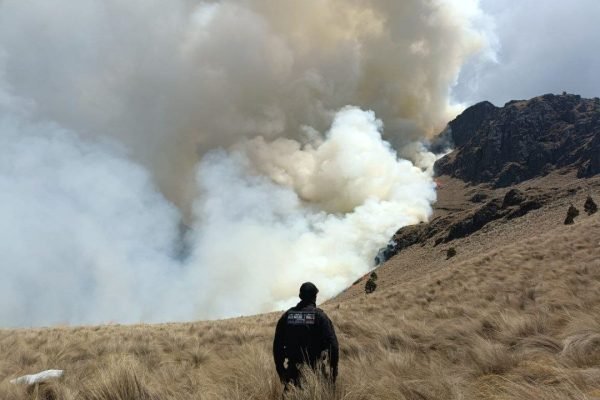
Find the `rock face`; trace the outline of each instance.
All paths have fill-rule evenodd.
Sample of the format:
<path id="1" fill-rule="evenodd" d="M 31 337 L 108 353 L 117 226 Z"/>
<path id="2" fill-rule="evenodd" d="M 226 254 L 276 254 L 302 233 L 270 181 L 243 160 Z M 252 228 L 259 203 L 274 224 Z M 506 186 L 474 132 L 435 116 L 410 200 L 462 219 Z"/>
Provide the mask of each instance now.
<path id="1" fill-rule="evenodd" d="M 579 96 L 570 94 L 556 95 L 548 94 L 528 100 L 512 101 L 500 108 L 488 102 L 479 103 L 467 109 L 448 125 L 433 144 L 434 148 L 444 149 L 449 136 L 454 144 L 454 150 L 436 162 L 435 171 L 437 175 L 451 176 L 473 185 L 484 184 L 468 199 L 469 207 L 453 209 L 451 213 L 439 215 L 428 223 L 403 227 L 397 231 L 386 247 L 382 248 L 375 259 L 376 265 L 386 261 L 408 247 L 430 243 L 435 246 L 468 236 L 493 224 L 503 224 L 541 208 L 560 197 L 572 196 L 571 189 L 562 191 L 560 187 L 535 187 L 502 189 L 530 179 L 546 175 L 554 170 L 575 170 L 579 178 L 588 178 L 600 173 L 600 99 L 583 99 Z M 596 211 L 597 207 L 590 197 L 585 207 L 586 212 Z M 571 223 L 578 212 L 573 206 L 565 223 Z"/>
<path id="2" fill-rule="evenodd" d="M 529 195 L 518 189 L 511 189 L 503 197 L 493 198 L 474 210 L 447 217 L 439 217 L 426 224 L 411 225 L 399 229 L 390 241 L 387 247 L 381 248 L 375 259 L 375 265 L 379 265 L 405 249 L 416 244 L 422 244 L 430 240 L 436 245 L 468 236 L 481 229 L 490 222 L 502 219 L 506 221 L 523 216 L 529 212 L 540 208 L 546 203 L 550 195 Z"/>
<path id="3" fill-rule="evenodd" d="M 452 176 L 473 184 L 489 183 L 494 187 L 506 187 L 536 177 L 545 175 L 554 169 L 563 168 L 575 168 L 579 177 L 589 177 L 600 173 L 600 99 L 583 99 L 579 96 L 570 94 L 556 95 L 548 94 L 525 101 L 512 101 L 499 108 L 488 102 L 479 103 L 467 109 L 448 125 L 450 134 L 455 146 L 455 150 L 438 161 L 435 166 L 436 174 Z"/>

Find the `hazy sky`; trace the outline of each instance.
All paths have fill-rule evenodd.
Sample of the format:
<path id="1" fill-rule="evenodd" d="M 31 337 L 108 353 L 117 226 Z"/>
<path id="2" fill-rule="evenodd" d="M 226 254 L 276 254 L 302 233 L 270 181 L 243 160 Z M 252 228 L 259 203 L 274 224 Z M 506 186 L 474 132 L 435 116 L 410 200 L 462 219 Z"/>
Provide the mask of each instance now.
<path id="1" fill-rule="evenodd" d="M 457 85 L 452 92 L 456 100 L 469 104 L 486 99 L 499 106 L 512 99 L 528 98 L 546 93 L 558 93 L 565 91 L 588 97 L 600 96 L 600 0 L 563 1 L 559 0 L 481 0 L 481 7 L 488 16 L 489 28 L 496 40 L 494 44 L 496 60 L 484 57 L 473 59 L 462 69 Z"/>

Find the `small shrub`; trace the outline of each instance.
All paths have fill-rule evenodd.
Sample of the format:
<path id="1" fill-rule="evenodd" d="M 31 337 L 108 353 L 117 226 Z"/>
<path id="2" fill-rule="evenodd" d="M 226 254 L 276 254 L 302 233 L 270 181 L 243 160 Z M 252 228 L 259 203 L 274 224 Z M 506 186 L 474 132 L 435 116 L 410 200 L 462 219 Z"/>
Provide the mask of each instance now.
<path id="1" fill-rule="evenodd" d="M 378 277 L 377 273 L 374 270 L 370 275 L 370 279 L 374 280 L 372 281 L 377 281 Z"/>
<path id="2" fill-rule="evenodd" d="M 369 294 L 375 291 L 377 287 L 377 285 L 373 279 L 371 278 L 369 279 L 368 279 L 365 285 L 365 293 L 368 294 Z"/>
<path id="3" fill-rule="evenodd" d="M 571 204 L 567 212 L 567 214 L 566 218 L 564 222 L 565 225 L 569 225 L 574 223 L 574 218 L 578 216 L 579 214 L 579 210 Z"/>
<path id="4" fill-rule="evenodd" d="M 584 210 L 588 215 L 592 215 L 598 211 L 598 207 L 597 205 L 594 201 L 591 196 L 588 196 L 585 203 L 584 204 Z"/>
<path id="5" fill-rule="evenodd" d="M 455 256 L 457 253 L 456 249 L 454 247 L 450 247 L 447 251 L 446 256 L 447 254 L 447 259 L 449 259 Z"/>

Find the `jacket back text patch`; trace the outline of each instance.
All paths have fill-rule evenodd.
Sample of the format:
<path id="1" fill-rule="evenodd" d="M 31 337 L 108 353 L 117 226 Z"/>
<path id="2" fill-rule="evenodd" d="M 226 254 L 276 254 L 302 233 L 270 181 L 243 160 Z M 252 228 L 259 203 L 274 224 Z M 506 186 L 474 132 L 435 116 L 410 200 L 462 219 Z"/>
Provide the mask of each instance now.
<path id="1" fill-rule="evenodd" d="M 287 325 L 314 325 L 316 317 L 315 312 L 290 312 L 287 317 Z"/>

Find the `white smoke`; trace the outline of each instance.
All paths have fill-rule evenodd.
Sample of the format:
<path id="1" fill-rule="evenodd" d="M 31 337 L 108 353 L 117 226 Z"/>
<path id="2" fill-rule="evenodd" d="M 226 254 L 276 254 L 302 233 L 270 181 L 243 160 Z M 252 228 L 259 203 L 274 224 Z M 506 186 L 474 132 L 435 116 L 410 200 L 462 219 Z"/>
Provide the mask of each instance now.
<path id="1" fill-rule="evenodd" d="M 108 144 L 91 143 L 53 124 L 31 122 L 5 111 L 0 120 L 0 215 L 4 223 L 0 238 L 2 265 L 0 321 L 13 325 L 110 321 L 153 321 L 246 314 L 287 306 L 295 298 L 299 284 L 310 278 L 320 287 L 322 299 L 334 295 L 370 269 L 375 254 L 398 227 L 427 219 L 436 196 L 430 175 L 405 160 L 399 160 L 387 142 L 381 140 L 381 124 L 372 113 L 349 107 L 339 111 L 327 136 L 301 149 L 297 142 L 281 139 L 269 143 L 259 138 L 243 142 L 230 151 L 218 150 L 206 154 L 196 171 L 200 193 L 194 208 L 196 223 L 189 238 L 192 254 L 182 261 L 177 254 L 179 212 L 155 190 L 148 172 L 127 160 L 121 150 Z"/>
<path id="2" fill-rule="evenodd" d="M 322 132 L 330 126 L 334 112 L 349 104 L 372 110 L 386 123 L 388 139 L 398 146 L 440 130 L 456 111 L 448 102 L 449 91 L 465 59 L 486 45 L 486 32 L 474 23 L 481 19 L 477 0 L 337 0 L 273 1 L 251 0 L 209 1 L 177 0 L 169 1 L 71 0 L 3 0 L 0 4 L 0 54 L 5 53 L 3 70 L 11 91 L 34 104 L 36 118 L 53 121 L 87 136 L 111 136 L 129 148 L 133 158 L 151 170 L 164 194 L 187 213 L 194 196 L 194 170 L 200 154 L 216 146 L 229 146 L 243 137 L 301 137 L 303 126 L 310 126 Z"/>
<path id="3" fill-rule="evenodd" d="M 27 122 L 18 116 L 0 113 L 0 241 L 0 322 L 4 325 L 18 325 L 117 320 L 140 320 L 151 316 L 152 307 L 162 308 L 157 296 L 162 289 L 160 283 L 164 276 L 171 274 L 171 250 L 176 240 L 178 213 L 154 188 L 149 173 L 127 160 L 110 146 L 85 142 L 72 133 L 52 124 Z"/>
<path id="4" fill-rule="evenodd" d="M 298 142 L 282 139 L 269 143 L 260 138 L 244 142 L 231 152 L 218 151 L 208 155 L 199 168 L 198 179 L 202 192 L 194 210 L 200 223 L 193 247 L 195 251 L 192 263 L 203 267 L 190 269 L 194 277 L 190 282 L 203 282 L 201 304 L 209 304 L 218 315 L 229 312 L 247 313 L 272 309 L 273 305 L 289 305 L 290 297 L 295 298 L 300 284 L 310 278 L 320 288 L 322 297 L 327 298 L 337 293 L 369 270 L 378 249 L 387 242 L 398 227 L 426 220 L 431 212 L 431 204 L 435 199 L 434 185 L 430 175 L 405 160 L 399 160 L 387 142 L 381 140 L 381 124 L 372 113 L 355 108 L 345 108 L 336 114 L 332 127 L 322 142 L 300 148 Z M 236 296 L 222 296 L 224 285 Z"/>
<path id="5" fill-rule="evenodd" d="M 427 219 L 435 196 L 430 171 L 432 156 L 412 148 L 407 155 L 419 165 L 398 158 L 391 146 L 403 146 L 437 130 L 454 111 L 447 96 L 464 60 L 485 45 L 485 35 L 472 23 L 480 17 L 476 1 L 286 1 L 136 2 L 88 0 L 77 1 L 5 0 L 0 2 L 0 207 L 3 225 L 0 229 L 0 325 L 154 321 L 216 317 L 252 313 L 287 306 L 296 296 L 299 283 L 311 279 L 321 288 L 321 300 L 333 295 L 370 269 L 374 255 L 398 227 Z M 191 228 L 183 238 L 179 228 L 182 218 Z M 179 251 L 183 240 L 188 250 Z"/>

